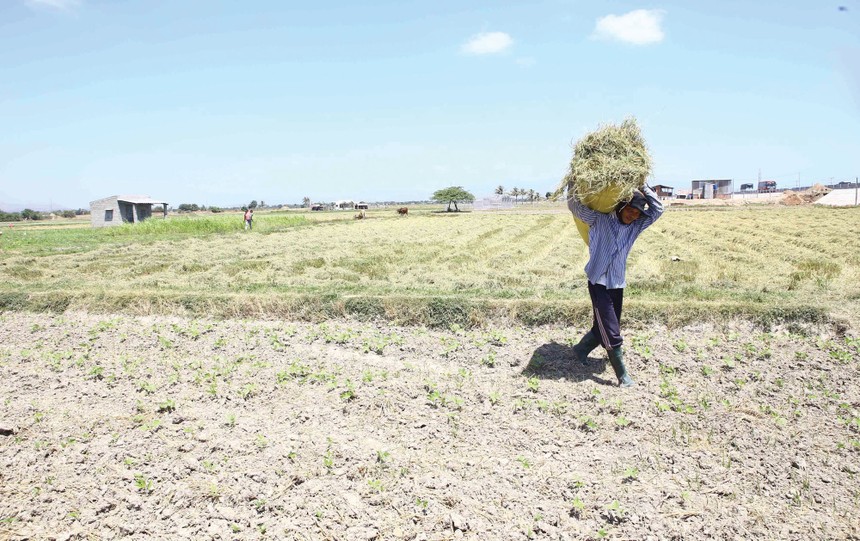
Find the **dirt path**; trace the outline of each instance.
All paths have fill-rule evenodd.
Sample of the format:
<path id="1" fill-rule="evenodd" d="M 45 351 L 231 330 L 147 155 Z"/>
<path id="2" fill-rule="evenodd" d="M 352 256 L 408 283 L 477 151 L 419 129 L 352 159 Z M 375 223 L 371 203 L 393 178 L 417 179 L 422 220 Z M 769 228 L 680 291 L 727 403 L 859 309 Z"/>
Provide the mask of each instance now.
<path id="1" fill-rule="evenodd" d="M 6 313 L 0 321 L 0 539 L 299 539 L 342 540 L 403 539 L 860 539 L 860 429 L 859 342 L 854 338 L 763 333 L 741 323 L 722 330 L 706 327 L 628 332 L 628 363 L 640 386 L 622 392 L 597 351 L 586 368 L 572 363 L 570 345 L 581 329 L 509 328 L 440 331 L 336 321 L 324 325 L 93 316 L 82 314 L 55 316 Z"/>

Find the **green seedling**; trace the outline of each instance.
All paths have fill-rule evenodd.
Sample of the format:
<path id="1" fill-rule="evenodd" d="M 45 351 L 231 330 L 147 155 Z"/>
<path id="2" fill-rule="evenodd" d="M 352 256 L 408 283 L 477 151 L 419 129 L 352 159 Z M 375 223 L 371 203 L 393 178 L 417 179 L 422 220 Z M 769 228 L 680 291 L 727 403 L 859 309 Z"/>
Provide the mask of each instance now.
<path id="1" fill-rule="evenodd" d="M 158 405 L 157 412 L 162 413 L 168 412 L 172 412 L 176 410 L 175 402 L 171 399 L 168 399 Z"/>
<path id="2" fill-rule="evenodd" d="M 496 352 L 489 352 L 486 356 L 482 357 L 480 361 L 482 365 L 492 368 L 496 365 Z"/>
<path id="3" fill-rule="evenodd" d="M 590 417 L 586 416 L 579 419 L 580 424 L 580 428 L 588 432 L 595 432 L 597 429 L 597 425 L 595 421 Z"/>
<path id="4" fill-rule="evenodd" d="M 257 385 L 253 383 L 248 383 L 240 387 L 239 394 L 242 399 L 247 400 L 257 394 Z"/>
<path id="5" fill-rule="evenodd" d="M 153 394 L 157 389 L 156 385 L 152 382 L 147 380 L 146 381 L 140 380 L 137 385 L 137 390 L 146 394 Z"/>
<path id="6" fill-rule="evenodd" d="M 634 467 L 627 467 L 624 472 L 623 480 L 628 481 L 636 480 L 639 474 L 639 470 Z"/>
<path id="7" fill-rule="evenodd" d="M 571 515 L 578 519 L 582 518 L 585 510 L 585 505 L 583 501 L 580 497 L 574 497 L 571 503 L 572 508 L 571 511 Z"/>
<path id="8" fill-rule="evenodd" d="M 148 494 L 153 491 L 153 482 L 141 474 L 137 473 L 134 477 L 134 484 L 138 491 L 143 492 Z"/>
<path id="9" fill-rule="evenodd" d="M 261 450 L 265 448 L 269 445 L 269 441 L 268 440 L 264 435 L 260 434 L 258 434 L 255 441 L 255 446 L 256 444 L 257 448 Z"/>
<path id="10" fill-rule="evenodd" d="M 354 386 L 351 380 L 347 379 L 345 383 L 346 389 L 340 393 L 340 399 L 348 402 L 353 400 L 356 398 L 356 394 Z"/>

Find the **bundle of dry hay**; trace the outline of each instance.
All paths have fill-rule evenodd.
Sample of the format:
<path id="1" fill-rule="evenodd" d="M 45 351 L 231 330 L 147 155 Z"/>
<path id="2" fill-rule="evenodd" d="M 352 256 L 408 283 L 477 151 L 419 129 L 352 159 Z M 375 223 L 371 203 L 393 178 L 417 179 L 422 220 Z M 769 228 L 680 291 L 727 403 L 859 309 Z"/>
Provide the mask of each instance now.
<path id="1" fill-rule="evenodd" d="M 635 118 L 630 117 L 619 125 L 607 124 L 586 135 L 575 144 L 569 170 L 555 192 L 556 199 L 567 190 L 568 198 L 575 193 L 585 204 L 610 191 L 615 201 L 629 199 L 634 189 L 640 188 L 651 173 L 652 161 Z"/>

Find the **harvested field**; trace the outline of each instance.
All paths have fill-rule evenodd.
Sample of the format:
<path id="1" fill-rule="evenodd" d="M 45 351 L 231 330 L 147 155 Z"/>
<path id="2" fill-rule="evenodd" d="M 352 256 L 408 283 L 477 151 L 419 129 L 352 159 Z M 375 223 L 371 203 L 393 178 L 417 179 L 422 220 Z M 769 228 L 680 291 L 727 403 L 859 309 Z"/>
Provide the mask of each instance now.
<path id="1" fill-rule="evenodd" d="M 403 219 L 394 212 L 369 212 L 367 220 L 355 221 L 343 215 L 258 216 L 256 230 L 248 234 L 214 225 L 199 232 L 106 233 L 99 231 L 21 231 L 3 236 L 0 257 L 0 308 L 62 311 L 68 309 L 145 314 L 303 319 L 349 316 L 386 319 L 396 323 L 481 325 L 486 320 L 505 319 L 528 323 L 584 323 L 590 313 L 583 270 L 588 251 L 577 236 L 570 214 L 559 211 L 556 205 L 521 212 L 442 214 L 416 212 Z M 849 319 L 860 310 L 860 209 L 803 208 L 673 208 L 637 242 L 630 256 L 625 307 L 627 318 L 684 323 L 736 315 L 751 319 L 816 321 L 827 318 Z"/>
<path id="2" fill-rule="evenodd" d="M 586 367 L 571 363 L 571 345 L 583 329 L 554 327 L 429 330 L 335 320 L 323 324 L 194 320 L 179 318 L 6 313 L 0 317 L 0 399 L 0 534 L 9 539 L 632 539 L 850 539 L 858 537 L 860 425 L 859 339 L 808 330 L 806 337 L 781 330 L 765 333 L 744 322 L 670 329 L 663 327 L 632 328 L 628 334 L 629 366 L 640 385 L 624 392 L 610 383 L 613 377 L 602 356 L 593 355 Z"/>

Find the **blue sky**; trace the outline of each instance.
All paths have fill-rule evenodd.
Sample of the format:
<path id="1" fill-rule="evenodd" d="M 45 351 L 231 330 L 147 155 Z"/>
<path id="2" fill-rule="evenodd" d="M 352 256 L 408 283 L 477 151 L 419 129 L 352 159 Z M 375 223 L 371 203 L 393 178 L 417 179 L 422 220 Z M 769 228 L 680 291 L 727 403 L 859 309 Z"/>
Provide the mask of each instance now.
<path id="1" fill-rule="evenodd" d="M 170 201 L 227 206 L 258 200 L 281 203 L 352 198 L 372 201 L 424 199 L 441 186 L 462 185 L 480 197 L 500 185 L 551 191 L 567 169 L 573 141 L 600 124 L 637 116 L 654 157 L 654 182 L 688 188 L 692 178 L 703 178 L 774 179 L 785 187 L 860 176 L 860 0 L 814 0 L 689 2 L 563 1 L 508 2 L 451 0 L 358 2 L 213 1 L 3 0 L 0 13 L 0 208 L 33 206 L 78 207 L 107 195 L 139 193 Z"/>

